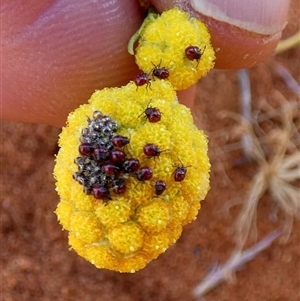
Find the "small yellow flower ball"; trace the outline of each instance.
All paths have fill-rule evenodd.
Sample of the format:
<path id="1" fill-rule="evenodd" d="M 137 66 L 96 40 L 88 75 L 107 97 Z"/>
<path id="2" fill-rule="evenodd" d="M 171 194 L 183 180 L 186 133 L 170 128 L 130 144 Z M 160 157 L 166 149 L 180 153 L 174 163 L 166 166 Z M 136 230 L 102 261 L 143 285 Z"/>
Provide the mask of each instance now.
<path id="1" fill-rule="evenodd" d="M 153 76 L 153 71 L 158 69 L 165 68 L 170 75 L 165 79 L 171 82 L 175 90 L 182 90 L 187 88 L 194 84 L 214 66 L 215 55 L 210 40 L 210 35 L 205 24 L 195 18 L 193 18 L 187 13 L 177 8 L 174 8 L 154 17 L 150 14 L 143 24 L 139 34 L 138 46 L 135 50 L 135 54 L 136 62 L 140 69 Z"/>
<path id="2" fill-rule="evenodd" d="M 145 267 L 147 263 L 156 258 L 178 239 L 182 231 L 182 226 L 196 218 L 201 202 L 208 192 L 210 163 L 207 154 L 207 138 L 194 124 L 190 110 L 178 102 L 176 93 L 169 81 L 153 81 L 150 87 L 146 86 L 137 87 L 133 81 L 120 88 L 106 88 L 93 94 L 87 104 L 82 105 L 69 115 L 67 124 L 61 132 L 59 142 L 60 149 L 56 159 L 54 174 L 56 181 L 56 188 L 61 200 L 56 210 L 57 217 L 65 230 L 69 231 L 69 245 L 78 253 L 97 267 L 122 272 L 132 273 Z"/>

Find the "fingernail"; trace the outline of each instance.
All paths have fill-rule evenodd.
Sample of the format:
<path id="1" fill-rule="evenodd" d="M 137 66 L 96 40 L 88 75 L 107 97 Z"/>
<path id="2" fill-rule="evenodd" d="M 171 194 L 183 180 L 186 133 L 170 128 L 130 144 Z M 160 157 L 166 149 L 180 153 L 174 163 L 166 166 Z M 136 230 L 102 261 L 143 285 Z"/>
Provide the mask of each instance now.
<path id="1" fill-rule="evenodd" d="M 190 0 L 190 3 L 194 10 L 195 10 L 201 14 L 223 22 L 225 22 L 258 34 L 271 35 L 282 31 L 286 24 L 290 0 L 274 0 L 270 1 L 254 0 L 238 0 L 240 1 L 232 0 Z"/>

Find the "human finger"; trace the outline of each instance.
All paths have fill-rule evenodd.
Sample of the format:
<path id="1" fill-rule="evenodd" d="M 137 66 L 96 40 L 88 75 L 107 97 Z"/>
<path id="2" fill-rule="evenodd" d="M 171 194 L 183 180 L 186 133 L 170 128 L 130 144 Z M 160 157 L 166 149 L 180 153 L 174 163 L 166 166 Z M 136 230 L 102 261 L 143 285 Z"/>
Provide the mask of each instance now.
<path id="1" fill-rule="evenodd" d="M 14 0 L 1 1 L 2 37 L 2 62 L 1 69 L 2 77 L 1 81 L 2 99 L 2 118 L 16 121 L 38 123 L 44 123 L 56 126 L 64 125 L 68 114 L 81 104 L 86 102 L 95 89 L 101 89 L 105 87 L 118 86 L 125 84 L 137 74 L 138 70 L 134 62 L 134 57 L 128 54 L 127 49 L 128 40 L 140 25 L 144 16 L 137 2 L 129 0 L 115 1 L 95 0 L 86 0 L 82 6 L 82 1 L 78 0 L 66 1 L 59 0 L 51 1 L 30 0 L 22 3 Z"/>
<path id="2" fill-rule="evenodd" d="M 290 0 L 275 0 L 271 1 L 251 0 L 170 0 L 153 0 L 152 2 L 158 11 L 170 9 L 176 5 L 187 11 L 192 15 L 202 20 L 206 23 L 210 30 L 212 38 L 212 43 L 216 52 L 216 63 L 214 67 L 224 69 L 234 69 L 249 68 L 262 62 L 271 55 L 281 37 L 281 33 L 287 22 L 287 17 Z"/>

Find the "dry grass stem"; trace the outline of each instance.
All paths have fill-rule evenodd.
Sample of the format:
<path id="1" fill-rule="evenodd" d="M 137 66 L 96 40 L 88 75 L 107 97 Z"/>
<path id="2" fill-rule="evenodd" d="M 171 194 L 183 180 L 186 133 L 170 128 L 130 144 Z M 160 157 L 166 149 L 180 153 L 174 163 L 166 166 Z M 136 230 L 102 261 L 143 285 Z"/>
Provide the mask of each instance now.
<path id="1" fill-rule="evenodd" d="M 246 263 L 251 260 L 260 252 L 267 248 L 275 239 L 279 237 L 280 233 L 279 231 L 274 231 L 253 246 L 246 250 L 242 252 L 238 251 L 233 253 L 229 260 L 223 265 L 216 266 L 203 280 L 194 290 L 193 293 L 195 297 L 201 297 L 220 283 L 225 280 L 226 281 L 230 280 L 234 277 L 234 273 L 239 269 Z"/>
<path id="2" fill-rule="evenodd" d="M 275 70 L 280 77 L 281 75 L 281 77 L 289 88 L 299 97 L 300 95 L 300 87 L 296 80 L 294 79 L 290 73 L 287 68 L 286 68 L 282 65 L 278 63 L 275 67 Z"/>
<path id="3" fill-rule="evenodd" d="M 249 74 L 248 70 L 244 69 L 238 71 L 238 77 L 240 89 L 240 94 L 241 112 L 243 119 L 247 122 L 245 123 L 250 123 L 251 119 L 251 92 Z M 253 149 L 252 141 L 250 133 L 246 132 L 241 136 L 241 139 L 242 147 L 245 157 L 250 156 Z"/>
<path id="4" fill-rule="evenodd" d="M 268 191 L 278 207 L 282 209 L 286 217 L 286 222 L 283 229 L 283 237 L 288 240 L 292 227 L 292 223 L 293 217 L 300 217 L 300 189 L 297 185 L 300 179 L 300 150 L 299 152 L 300 138 L 299 128 L 300 120 L 299 114 L 300 102 L 288 102 L 279 92 L 275 92 L 275 97 L 279 103 L 279 108 L 275 108 L 265 101 L 262 102 L 260 109 L 249 122 L 242 117 L 231 112 L 223 115 L 232 118 L 236 121 L 236 125 L 230 130 L 231 137 L 240 140 L 234 144 L 234 148 L 243 147 L 242 139 L 243 135 L 250 135 L 252 142 L 252 151 L 247 153 L 247 159 L 256 164 L 258 170 L 252 180 L 251 187 L 244 203 L 236 224 L 236 234 L 237 249 L 241 251 L 251 231 L 256 238 L 256 212 L 258 203 L 261 197 Z M 232 146 L 228 145 L 226 150 L 231 150 Z"/>
<path id="5" fill-rule="evenodd" d="M 281 40 L 278 44 L 275 51 L 275 54 L 278 54 L 290 49 L 299 45 L 300 45 L 300 30 L 288 38 L 284 40 Z"/>

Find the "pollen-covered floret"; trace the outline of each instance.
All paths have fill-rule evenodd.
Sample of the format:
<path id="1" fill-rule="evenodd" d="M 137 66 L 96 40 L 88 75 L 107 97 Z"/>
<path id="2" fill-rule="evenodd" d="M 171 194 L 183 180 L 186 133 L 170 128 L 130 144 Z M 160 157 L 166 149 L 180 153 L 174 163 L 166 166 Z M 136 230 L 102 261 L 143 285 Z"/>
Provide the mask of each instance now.
<path id="1" fill-rule="evenodd" d="M 120 88 L 106 88 L 93 94 L 88 104 L 82 105 L 69 115 L 67 125 L 61 132 L 59 142 L 60 150 L 57 156 L 54 173 L 56 180 L 56 188 L 61 200 L 56 210 L 58 218 L 64 229 L 69 230 L 69 243 L 72 249 L 99 268 L 104 268 L 121 272 L 134 272 L 145 267 L 147 263 L 161 254 L 178 239 L 182 231 L 182 226 L 196 218 L 200 206 L 200 202 L 206 195 L 209 188 L 209 172 L 210 166 L 207 154 L 207 140 L 204 134 L 195 127 L 190 110 L 178 102 L 175 91 L 169 81 L 153 81 L 150 88 L 145 85 L 137 88 L 134 82 Z M 155 145 L 160 151 L 159 156 L 147 156 L 144 151 L 145 145 Z M 160 113 L 160 119 L 149 120 L 145 112 L 148 108 L 156 108 Z M 176 168 L 186 166 L 185 178 L 175 182 L 174 175 Z M 151 177 L 140 178 L 139 174 L 142 170 L 146 172 L 151 170 Z"/>
<path id="2" fill-rule="evenodd" d="M 168 71 L 168 75 L 167 79 L 171 82 L 175 90 L 183 90 L 194 84 L 214 66 L 215 55 L 210 40 L 210 35 L 206 26 L 204 23 L 177 8 L 163 12 L 161 16 L 157 15 L 154 17 L 150 15 L 139 32 L 139 36 L 138 45 L 135 51 L 136 62 L 140 69 L 150 75 L 154 70 L 163 68 Z"/>

